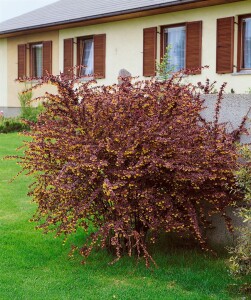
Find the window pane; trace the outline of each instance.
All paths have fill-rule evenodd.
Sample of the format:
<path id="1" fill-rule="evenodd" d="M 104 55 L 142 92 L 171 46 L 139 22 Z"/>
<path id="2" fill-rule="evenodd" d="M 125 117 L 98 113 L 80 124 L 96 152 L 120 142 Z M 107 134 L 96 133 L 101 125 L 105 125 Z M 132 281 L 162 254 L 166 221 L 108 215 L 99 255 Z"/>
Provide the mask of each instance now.
<path id="1" fill-rule="evenodd" d="M 94 72 L 93 68 L 94 62 L 94 54 L 93 39 L 87 39 L 83 40 L 83 50 L 82 63 L 86 68 L 83 69 L 82 74 L 83 75 L 92 75 Z"/>
<path id="2" fill-rule="evenodd" d="M 43 61 L 43 45 L 41 44 L 35 44 L 37 45 L 32 45 L 32 60 L 33 76 L 36 77 L 42 77 L 43 73 L 43 69 L 42 67 L 43 63 L 42 59 Z"/>
<path id="3" fill-rule="evenodd" d="M 174 71 L 178 71 L 184 68 L 185 68 L 185 64 L 186 34 L 186 27 L 184 26 L 181 26 L 177 27 L 167 28 L 165 29 L 166 41 L 166 46 L 170 45 L 171 47 L 169 54 L 170 54 L 170 64 Z"/>
<path id="4" fill-rule="evenodd" d="M 246 18 L 248 19 L 243 19 L 243 68 L 246 68 L 251 69 L 251 18 Z"/>

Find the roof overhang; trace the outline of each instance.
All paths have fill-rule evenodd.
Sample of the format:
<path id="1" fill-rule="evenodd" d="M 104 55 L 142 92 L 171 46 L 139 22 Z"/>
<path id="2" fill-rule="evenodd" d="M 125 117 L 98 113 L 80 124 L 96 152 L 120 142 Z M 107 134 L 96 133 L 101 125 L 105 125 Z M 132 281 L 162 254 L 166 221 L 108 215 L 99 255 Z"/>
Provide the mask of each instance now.
<path id="1" fill-rule="evenodd" d="M 43 32 L 84 26 L 104 23 L 117 21 L 160 14 L 179 11 L 212 6 L 216 5 L 234 3 L 232 2 L 246 1 L 244 0 L 177 0 L 172 2 L 144 7 L 123 11 L 119 11 L 112 13 L 108 13 L 106 14 L 93 16 L 77 19 L 60 21 L 60 22 L 39 25 L 28 27 L 18 28 L 13 30 L 5 31 L 0 32 L 0 38 L 4 38 L 18 36 L 26 34 L 30 34 Z"/>

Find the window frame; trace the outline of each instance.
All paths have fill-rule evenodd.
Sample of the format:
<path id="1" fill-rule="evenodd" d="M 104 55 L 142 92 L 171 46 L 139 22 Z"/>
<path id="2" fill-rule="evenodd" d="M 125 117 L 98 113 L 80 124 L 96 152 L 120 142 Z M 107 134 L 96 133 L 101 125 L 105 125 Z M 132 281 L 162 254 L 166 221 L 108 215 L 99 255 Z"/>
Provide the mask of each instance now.
<path id="1" fill-rule="evenodd" d="M 251 12 L 250 14 L 240 15 L 238 17 L 238 41 L 237 46 L 238 44 L 237 65 L 237 72 L 246 71 L 251 71 L 251 68 L 243 68 L 244 46 L 243 48 L 243 32 L 244 34 L 243 27 L 243 19 L 250 18 L 251 20 Z"/>
<path id="2" fill-rule="evenodd" d="M 44 44 L 43 46 L 43 41 L 38 41 L 40 42 L 35 42 L 29 43 L 29 69 L 30 77 L 38 78 L 42 78 L 43 76 L 43 50 Z M 36 46 L 34 45 L 42 45 L 42 61 L 41 68 L 42 66 L 41 72 L 42 76 L 41 77 L 35 76 L 33 60 L 33 51 L 32 46 Z"/>
<path id="3" fill-rule="evenodd" d="M 81 42 L 82 44 L 84 40 L 87 40 L 92 39 L 93 41 L 93 74 L 94 72 L 94 58 L 95 60 L 94 53 L 94 35 L 86 35 L 88 36 L 83 36 L 77 37 L 77 64 L 78 66 L 82 65 L 83 58 L 84 52 L 84 46 L 83 49 L 82 58 L 81 55 Z M 83 69 L 85 69 L 81 67 L 78 71 L 78 75 L 84 78 L 93 78 L 94 75 L 92 74 L 88 75 L 85 74 L 81 75 Z"/>
<path id="4" fill-rule="evenodd" d="M 185 64 L 184 68 L 186 68 L 186 62 L 187 44 L 187 23 L 185 22 L 186 23 L 182 22 L 184 23 L 178 23 L 174 24 L 166 25 L 161 26 L 161 35 L 160 52 L 160 59 L 162 59 L 165 53 L 167 42 L 166 38 L 165 29 L 179 27 L 185 27 L 186 30 L 185 35 L 185 44 L 186 42 L 185 51 Z"/>

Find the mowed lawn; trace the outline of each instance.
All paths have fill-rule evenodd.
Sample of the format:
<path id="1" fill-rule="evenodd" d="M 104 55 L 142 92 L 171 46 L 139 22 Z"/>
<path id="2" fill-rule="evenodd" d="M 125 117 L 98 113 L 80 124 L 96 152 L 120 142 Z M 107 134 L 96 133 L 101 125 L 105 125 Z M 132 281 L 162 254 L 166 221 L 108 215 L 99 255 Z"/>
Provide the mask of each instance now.
<path id="1" fill-rule="evenodd" d="M 215 258 L 195 250 L 173 247 L 164 242 L 158 247 L 152 248 L 154 258 L 158 264 L 158 268 L 146 269 L 143 261 L 137 264 L 134 259 L 124 258 L 114 265 L 108 265 L 113 258 L 104 251 L 97 251 L 92 254 L 85 265 L 80 264 L 82 258 L 68 259 L 68 253 L 72 243 L 80 243 L 84 236 L 81 232 L 70 238 L 63 247 L 61 238 L 55 239 L 52 234 L 44 235 L 39 230 L 35 230 L 35 224 L 29 222 L 37 206 L 26 196 L 28 184 L 32 181 L 22 174 L 13 183 L 8 182 L 20 169 L 14 160 L 4 160 L 3 156 L 16 154 L 15 149 L 20 146 L 24 137 L 14 134 L 0 134 L 0 140 L 0 289 L 0 299 L 4 300 L 66 299 L 74 300 L 79 299 L 147 299 L 151 300 L 172 299 L 180 300 L 185 299 L 244 299 L 241 295 L 232 291 L 231 285 L 236 283 L 229 275 L 225 264 L 226 257 Z"/>

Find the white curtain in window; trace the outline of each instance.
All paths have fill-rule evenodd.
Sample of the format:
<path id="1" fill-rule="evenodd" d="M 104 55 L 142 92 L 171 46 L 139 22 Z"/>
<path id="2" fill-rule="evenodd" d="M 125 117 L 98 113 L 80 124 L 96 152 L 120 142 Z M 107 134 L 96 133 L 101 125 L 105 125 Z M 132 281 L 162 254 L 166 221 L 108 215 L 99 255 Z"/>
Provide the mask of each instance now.
<path id="1" fill-rule="evenodd" d="M 185 68 L 185 58 L 186 38 L 186 30 L 185 26 L 181 26 L 177 27 L 165 28 L 167 46 L 170 45 L 171 47 L 169 54 L 170 54 L 170 64 L 173 68 L 174 72 L 182 69 Z"/>
<path id="2" fill-rule="evenodd" d="M 243 24 L 244 35 L 243 42 L 243 51 L 244 49 L 243 58 L 243 67 L 247 69 L 251 69 L 251 18 L 246 18 L 248 19 L 244 19 Z"/>
<path id="3" fill-rule="evenodd" d="M 86 68 L 82 70 L 84 74 L 82 75 L 92 75 L 94 72 L 94 46 L 93 39 L 85 39 L 87 40 L 83 40 L 84 45 L 83 46 L 83 56 L 82 63 Z"/>
<path id="4" fill-rule="evenodd" d="M 42 77 L 43 75 L 43 46 L 42 44 L 32 45 L 33 51 L 33 60 L 34 76 L 37 77 Z"/>

